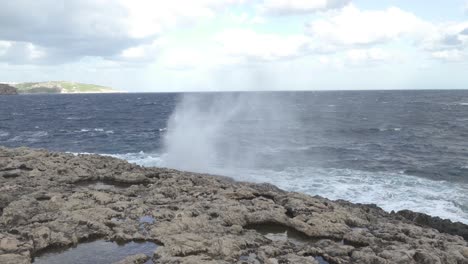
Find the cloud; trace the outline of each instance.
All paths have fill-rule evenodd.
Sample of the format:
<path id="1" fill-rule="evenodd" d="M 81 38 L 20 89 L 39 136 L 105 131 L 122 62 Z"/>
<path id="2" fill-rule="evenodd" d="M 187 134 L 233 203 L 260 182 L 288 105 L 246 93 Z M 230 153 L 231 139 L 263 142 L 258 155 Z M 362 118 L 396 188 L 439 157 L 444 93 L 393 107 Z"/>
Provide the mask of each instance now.
<path id="1" fill-rule="evenodd" d="M 7 61 L 12 64 L 25 64 L 34 62 L 39 60 L 46 56 L 45 51 L 31 43 L 22 42 L 0 41 L 0 62 Z"/>
<path id="2" fill-rule="evenodd" d="M 352 1 L 350 0 L 264 0 L 260 6 L 260 10 L 264 13 L 272 15 L 291 15 L 304 14 L 311 13 L 323 10 L 335 9 L 343 7 Z"/>
<path id="3" fill-rule="evenodd" d="M 390 54 L 386 51 L 382 49 L 378 48 L 371 48 L 369 49 L 354 49 L 347 51 L 346 56 L 347 59 L 353 64 L 369 63 L 369 62 L 373 63 L 374 62 L 380 62 L 388 60 L 391 58 Z"/>
<path id="4" fill-rule="evenodd" d="M 265 24 L 266 22 L 265 18 L 260 16 L 252 16 L 245 12 L 240 13 L 242 14 L 238 14 L 232 13 L 229 15 L 229 17 L 234 23 L 239 24 L 245 24 L 249 25 L 249 24 L 253 25 L 258 24 Z"/>
<path id="5" fill-rule="evenodd" d="M 405 36 L 413 38 L 419 38 L 423 35 L 431 28 L 430 24 L 420 19 L 413 14 L 394 7 L 389 8 L 385 10 L 371 11 L 364 11 L 360 10 L 353 5 L 349 5 L 333 15 L 326 15 L 319 19 L 315 20 L 308 24 L 306 31 L 312 38 L 326 44 L 330 47 L 335 46 L 346 46 L 369 45 L 384 43 Z"/>
<path id="6" fill-rule="evenodd" d="M 248 61 L 271 61 L 285 59 L 290 59 L 304 54 L 308 47 L 307 46 L 309 41 L 304 35 L 294 35 L 284 36 L 273 34 L 258 33 L 249 29 L 230 29 L 222 32 L 215 37 L 216 42 L 220 45 L 225 53 L 232 56 L 245 58 Z"/>
<path id="7" fill-rule="evenodd" d="M 453 49 L 449 50 L 444 50 L 432 52 L 431 54 L 434 59 L 440 60 L 448 62 L 459 62 L 463 61 L 468 58 L 467 54 L 468 53 L 461 50 Z"/>
<path id="8" fill-rule="evenodd" d="M 385 49 L 391 50 L 387 44 L 404 45 L 406 49 L 412 49 L 416 52 L 422 52 L 428 58 L 453 62 L 465 60 L 468 52 L 468 22 L 456 22 L 436 24 L 422 19 L 411 13 L 392 6 L 384 10 L 361 10 L 353 5 L 349 5 L 341 10 L 323 15 L 319 18 L 312 21 L 306 26 L 306 32 L 311 38 L 311 49 L 320 54 L 346 52 L 346 57 L 343 63 L 360 64 L 365 61 L 369 64 L 378 62 Z"/>
<path id="9" fill-rule="evenodd" d="M 425 38 L 425 42 L 424 46 L 427 50 L 431 50 L 456 49 L 463 49 L 468 47 L 468 22 L 460 23 L 451 23 L 434 26 L 434 30 Z"/>
<path id="10" fill-rule="evenodd" d="M 133 60 L 137 57 L 144 57 L 143 53 L 149 52 L 154 54 L 152 47 L 154 42 L 166 30 L 202 19 L 209 19 L 228 6 L 238 3 L 238 0 L 201 0 L 189 1 L 175 0 L 171 1 L 155 0 L 69 0 L 65 1 L 45 0 L 16 0 L 14 1 L 3 1 L 0 5 L 0 40 L 12 42 L 19 48 L 24 44 L 23 53 L 27 53 L 26 47 L 31 46 L 45 54 L 40 58 L 35 58 L 29 62 L 58 63 L 78 60 L 83 57 L 94 56 L 112 60 L 113 59 L 122 60 L 126 58 Z M 3 60 L 10 58 L 4 56 Z"/>

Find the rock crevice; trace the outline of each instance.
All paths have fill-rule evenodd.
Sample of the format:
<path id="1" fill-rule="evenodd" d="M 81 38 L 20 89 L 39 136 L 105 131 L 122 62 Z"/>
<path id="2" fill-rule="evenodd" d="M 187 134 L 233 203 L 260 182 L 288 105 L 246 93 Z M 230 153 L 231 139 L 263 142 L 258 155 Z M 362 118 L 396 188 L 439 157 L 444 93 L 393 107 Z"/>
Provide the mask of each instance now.
<path id="1" fill-rule="evenodd" d="M 432 224 L 411 212 L 390 214 L 375 206 L 356 204 L 283 191 L 272 185 L 239 182 L 223 177 L 185 172 L 162 168 L 145 168 L 113 158 L 94 155 L 75 155 L 22 148 L 14 149 L 0 148 L 0 173 L 15 172 L 15 177 L 0 176 L 0 263 L 30 263 L 37 254 L 52 247 L 67 248 L 96 238 L 118 242 L 141 241 L 155 242 L 159 245 L 151 256 L 154 263 L 328 263 L 336 264 L 363 263 L 468 263 L 468 244 L 456 230 L 463 230 L 464 225 L 443 221 Z M 131 252 L 121 263 L 137 263 L 145 258 L 137 252 Z"/>

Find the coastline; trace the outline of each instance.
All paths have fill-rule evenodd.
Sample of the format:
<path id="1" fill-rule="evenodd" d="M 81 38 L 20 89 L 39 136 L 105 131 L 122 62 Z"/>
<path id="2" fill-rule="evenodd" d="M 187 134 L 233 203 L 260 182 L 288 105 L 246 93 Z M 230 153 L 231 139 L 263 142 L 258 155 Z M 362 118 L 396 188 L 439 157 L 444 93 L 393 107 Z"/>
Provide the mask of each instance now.
<path id="1" fill-rule="evenodd" d="M 225 177 L 179 171 L 171 169 L 142 167 L 114 158 L 95 155 L 77 155 L 24 148 L 12 149 L 0 147 L 0 263 L 30 263 L 33 258 L 53 249 L 64 249 L 89 241 L 106 240 L 122 242 L 139 241 L 153 242 L 158 245 L 152 258 L 155 263 L 284 263 L 288 261 L 292 263 L 468 263 L 467 225 L 408 211 L 388 213 L 374 205 L 355 204 L 345 201 L 331 201 L 321 197 L 283 191 L 272 185 L 238 182 Z M 138 263 L 135 256 L 129 256 L 129 263 Z"/>

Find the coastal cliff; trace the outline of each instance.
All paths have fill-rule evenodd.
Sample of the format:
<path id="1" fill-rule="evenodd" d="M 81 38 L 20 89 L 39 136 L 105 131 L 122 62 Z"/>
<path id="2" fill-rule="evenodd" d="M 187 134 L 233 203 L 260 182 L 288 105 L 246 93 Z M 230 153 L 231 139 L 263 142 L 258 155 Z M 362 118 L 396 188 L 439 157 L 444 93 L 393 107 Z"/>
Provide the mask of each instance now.
<path id="1" fill-rule="evenodd" d="M 0 95 L 14 95 L 18 94 L 17 89 L 9 85 L 0 83 Z"/>
<path id="2" fill-rule="evenodd" d="M 468 244 L 457 230 L 466 230 L 466 224 L 429 220 L 417 221 L 423 217 L 414 212 L 388 213 L 373 205 L 354 204 L 344 201 L 331 201 L 321 197 L 283 191 L 272 185 L 237 182 L 225 177 L 191 173 L 162 168 L 145 168 L 114 158 L 95 155 L 75 155 L 22 148 L 10 149 L 0 148 L 0 263 L 29 263 L 34 260 L 42 264 L 41 259 L 61 253 L 49 253 L 94 241 L 116 241 L 122 244 L 134 241 L 155 243 L 155 251 L 146 255 L 133 251 L 119 263 L 142 263 L 151 258 L 154 263 L 328 263 L 336 264 L 355 263 L 448 263 L 468 263 Z"/>

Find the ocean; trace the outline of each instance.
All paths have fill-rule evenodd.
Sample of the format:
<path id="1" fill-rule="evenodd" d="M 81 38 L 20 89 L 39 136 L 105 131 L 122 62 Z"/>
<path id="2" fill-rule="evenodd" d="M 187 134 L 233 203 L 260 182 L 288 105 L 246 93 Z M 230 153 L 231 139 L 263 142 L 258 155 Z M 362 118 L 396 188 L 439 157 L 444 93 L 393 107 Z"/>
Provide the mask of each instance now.
<path id="1" fill-rule="evenodd" d="M 388 211 L 408 209 L 468 224 L 468 91 L 339 91 L 293 92 L 197 93 L 87 94 L 75 95 L 34 95 L 0 96 L 0 146 L 13 147 L 23 146 L 75 153 L 95 153 L 117 157 L 145 166 L 162 166 L 191 171 L 225 175 L 241 181 L 268 182 L 286 190 L 361 203 L 373 203 Z"/>

